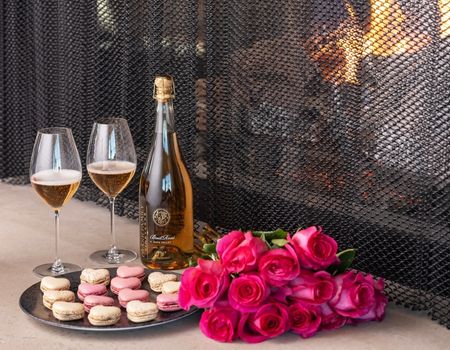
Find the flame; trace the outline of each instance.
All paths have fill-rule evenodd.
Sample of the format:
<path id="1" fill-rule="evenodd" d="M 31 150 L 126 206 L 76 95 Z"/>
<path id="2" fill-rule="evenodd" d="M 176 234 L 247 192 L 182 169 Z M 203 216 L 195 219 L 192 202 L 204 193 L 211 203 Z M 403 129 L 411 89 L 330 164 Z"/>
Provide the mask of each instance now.
<path id="1" fill-rule="evenodd" d="M 309 52 L 312 59 L 317 62 L 322 73 L 324 80 L 336 84 L 348 83 L 355 84 L 359 84 L 357 74 L 359 65 L 363 55 L 363 31 L 358 25 L 356 15 L 354 9 L 346 0 L 345 4 L 348 16 L 334 31 L 324 36 L 319 36 L 315 37 L 307 43 L 306 47 Z"/>
<path id="2" fill-rule="evenodd" d="M 439 0 L 438 5 L 441 18 L 440 19 L 440 37 L 443 39 L 450 36 L 450 0 Z"/>
<path id="3" fill-rule="evenodd" d="M 371 7 L 370 24 L 368 32 L 364 34 L 353 8 L 348 0 L 344 0 L 348 16 L 334 31 L 328 34 L 314 37 L 307 42 L 306 47 L 312 59 L 317 62 L 324 80 L 338 85 L 343 83 L 358 84 L 358 68 L 363 57 L 367 55 L 386 57 L 403 54 L 412 54 L 418 52 L 431 42 L 431 38 L 428 34 L 419 32 L 411 28 L 412 19 L 407 16 L 396 0 L 371 0 Z M 441 37 L 450 36 L 450 0 L 439 0 L 441 15 Z"/>
<path id="4" fill-rule="evenodd" d="M 369 32 L 364 37 L 365 47 L 365 53 L 386 57 L 401 54 L 411 54 L 419 51 L 428 44 L 431 40 L 430 36 L 424 33 L 418 33 L 407 26 L 406 16 L 401 7 L 397 4 L 396 0 L 371 0 L 371 15 Z M 448 2 L 450 0 L 440 0 Z"/>

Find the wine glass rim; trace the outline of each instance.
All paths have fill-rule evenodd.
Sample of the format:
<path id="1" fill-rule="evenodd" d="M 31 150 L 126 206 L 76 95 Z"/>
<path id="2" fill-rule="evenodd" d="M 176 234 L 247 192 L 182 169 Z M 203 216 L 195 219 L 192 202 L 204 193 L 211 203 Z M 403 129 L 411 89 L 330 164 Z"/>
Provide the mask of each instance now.
<path id="1" fill-rule="evenodd" d="M 96 123 L 94 124 L 107 125 L 116 124 L 120 122 L 124 123 L 123 122 L 127 123 L 127 121 L 125 118 L 119 117 L 102 117 L 104 118 L 100 118 L 94 122 Z"/>
<path id="2" fill-rule="evenodd" d="M 46 128 L 42 128 L 38 130 L 38 133 L 43 134 L 64 134 L 71 133 L 71 129 L 66 127 L 48 127 Z"/>

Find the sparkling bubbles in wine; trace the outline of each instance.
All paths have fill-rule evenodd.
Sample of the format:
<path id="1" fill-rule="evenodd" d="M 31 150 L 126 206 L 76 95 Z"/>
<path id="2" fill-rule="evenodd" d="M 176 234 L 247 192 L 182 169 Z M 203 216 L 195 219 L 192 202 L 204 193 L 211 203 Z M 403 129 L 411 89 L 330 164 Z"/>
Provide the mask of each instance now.
<path id="1" fill-rule="evenodd" d="M 120 193 L 121 193 L 131 180 L 136 170 L 136 164 L 126 161 L 108 160 L 106 161 L 101 161 L 92 163 L 87 165 L 87 168 L 89 175 L 98 188 L 109 197 L 115 197 Z"/>
<path id="2" fill-rule="evenodd" d="M 47 204 L 54 209 L 59 209 L 72 198 L 79 187 L 82 175 L 80 171 L 74 170 L 64 169 L 56 171 L 50 169 L 48 170 L 43 170 L 36 173 L 31 176 L 31 182 L 32 186 L 37 193 L 44 201 Z"/>

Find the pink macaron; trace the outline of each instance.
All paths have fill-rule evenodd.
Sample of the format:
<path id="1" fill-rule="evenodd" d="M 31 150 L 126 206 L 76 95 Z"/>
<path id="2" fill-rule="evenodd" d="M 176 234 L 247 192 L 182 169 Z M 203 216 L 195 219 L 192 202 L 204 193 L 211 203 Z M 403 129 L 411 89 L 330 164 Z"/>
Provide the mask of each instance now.
<path id="1" fill-rule="evenodd" d="M 84 310 L 88 313 L 89 313 L 91 308 L 98 305 L 109 306 L 113 306 L 114 304 L 114 299 L 110 297 L 107 296 L 89 295 L 84 298 L 84 304 L 83 302 Z"/>
<path id="2" fill-rule="evenodd" d="M 120 304 L 125 309 L 128 303 L 128 302 L 133 301 L 133 300 L 145 302 L 149 301 L 149 293 L 147 290 L 143 290 L 141 289 L 135 290 L 127 288 L 128 289 L 122 289 L 118 294 L 118 300 Z"/>
<path id="3" fill-rule="evenodd" d="M 173 294 L 160 294 L 157 296 L 156 303 L 159 310 L 164 311 L 169 311 L 167 312 L 180 310 L 182 309 L 179 304 L 178 296 L 178 292 Z"/>
<path id="4" fill-rule="evenodd" d="M 114 277 L 111 281 L 110 285 L 111 289 L 111 291 L 115 294 L 119 294 L 120 290 L 128 288 L 131 289 L 139 289 L 141 285 L 141 283 L 140 279 L 136 277 L 124 278 L 118 277 Z"/>
<path id="5" fill-rule="evenodd" d="M 88 295 L 92 295 L 103 296 L 107 294 L 107 289 L 105 285 L 101 284 L 93 284 L 83 283 L 78 286 L 77 295 L 80 300 L 83 301 Z"/>
<path id="6" fill-rule="evenodd" d="M 145 277 L 145 271 L 143 267 L 141 266 L 119 266 L 116 273 L 117 277 L 124 278 L 136 277 L 140 279 L 142 282 Z"/>

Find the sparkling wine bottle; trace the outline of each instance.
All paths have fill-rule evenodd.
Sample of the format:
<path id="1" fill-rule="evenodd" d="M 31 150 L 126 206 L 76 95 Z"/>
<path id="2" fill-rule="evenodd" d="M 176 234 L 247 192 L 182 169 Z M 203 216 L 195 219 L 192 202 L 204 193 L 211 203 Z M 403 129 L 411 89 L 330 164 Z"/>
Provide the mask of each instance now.
<path id="1" fill-rule="evenodd" d="M 175 130 L 173 101 L 175 89 L 172 77 L 166 76 L 157 76 L 154 85 L 154 98 L 157 104 L 156 111 L 156 124 L 152 147 L 140 179 L 139 203 L 140 239 L 140 255 L 143 264 L 152 269 L 177 269 L 186 267 L 193 250 L 193 203 L 191 182 L 179 147 Z"/>

